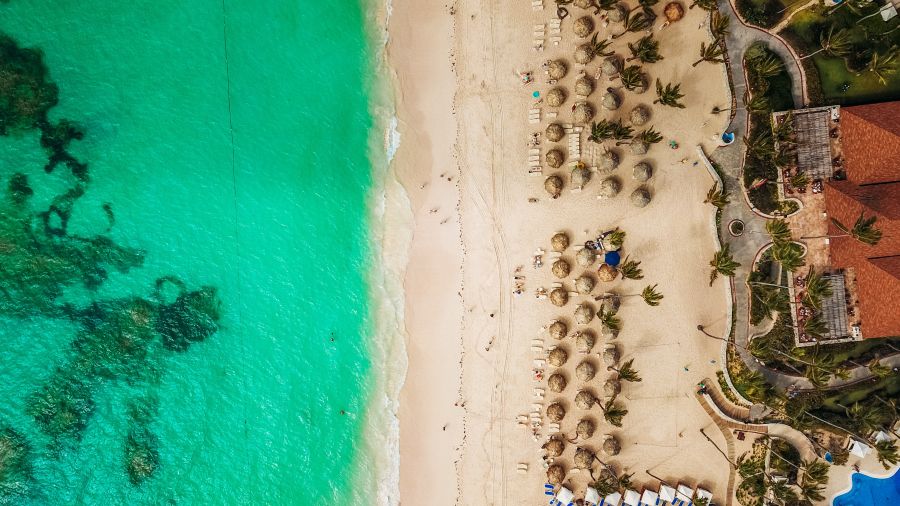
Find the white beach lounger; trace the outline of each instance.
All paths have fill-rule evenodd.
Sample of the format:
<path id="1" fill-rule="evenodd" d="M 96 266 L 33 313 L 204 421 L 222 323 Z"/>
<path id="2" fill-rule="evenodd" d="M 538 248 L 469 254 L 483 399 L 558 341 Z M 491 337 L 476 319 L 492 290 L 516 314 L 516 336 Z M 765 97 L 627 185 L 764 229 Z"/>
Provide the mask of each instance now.
<path id="1" fill-rule="evenodd" d="M 539 148 L 530 148 L 528 152 L 530 154 L 535 154 L 539 155 L 541 151 L 541 149 Z"/>

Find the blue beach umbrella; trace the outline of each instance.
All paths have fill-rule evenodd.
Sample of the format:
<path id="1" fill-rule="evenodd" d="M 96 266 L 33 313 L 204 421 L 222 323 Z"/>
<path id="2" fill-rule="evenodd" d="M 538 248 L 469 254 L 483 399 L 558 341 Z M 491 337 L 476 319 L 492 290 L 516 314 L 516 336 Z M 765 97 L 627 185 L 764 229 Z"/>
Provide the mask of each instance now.
<path id="1" fill-rule="evenodd" d="M 613 251 L 605 253 L 604 262 L 614 267 L 618 266 L 620 262 L 620 254 L 616 251 Z"/>
<path id="2" fill-rule="evenodd" d="M 534 98 L 538 98 L 540 96 L 540 92 L 538 91 L 534 91 L 532 94 Z"/>

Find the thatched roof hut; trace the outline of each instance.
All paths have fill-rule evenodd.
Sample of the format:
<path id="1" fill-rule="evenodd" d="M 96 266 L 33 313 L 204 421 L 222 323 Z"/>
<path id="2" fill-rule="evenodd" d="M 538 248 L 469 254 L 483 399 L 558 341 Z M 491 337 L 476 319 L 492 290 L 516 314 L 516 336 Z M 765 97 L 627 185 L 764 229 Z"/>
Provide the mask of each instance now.
<path id="1" fill-rule="evenodd" d="M 625 20 L 627 9 L 620 4 L 617 4 L 613 10 L 608 11 L 608 18 L 611 22 L 618 23 L 622 22 Z"/>
<path id="2" fill-rule="evenodd" d="M 586 43 L 580 45 L 576 47 L 573 57 L 576 63 L 580 64 L 585 65 L 591 62 L 595 55 L 590 44 Z"/>
<path id="3" fill-rule="evenodd" d="M 551 391 L 555 393 L 560 393 L 567 387 L 567 382 L 565 378 L 562 374 L 558 373 L 553 373 L 548 379 L 548 386 Z"/>
<path id="4" fill-rule="evenodd" d="M 589 381 L 595 377 L 596 373 L 596 367 L 590 362 L 585 360 L 580 363 L 576 368 L 575 372 L 576 376 L 579 381 L 585 382 Z"/>
<path id="5" fill-rule="evenodd" d="M 567 325 L 563 322 L 557 320 L 550 324 L 549 329 L 549 333 L 551 337 L 557 340 L 562 340 L 567 335 L 568 331 Z"/>
<path id="6" fill-rule="evenodd" d="M 642 126 L 648 122 L 650 118 L 650 110 L 646 106 L 642 105 L 636 105 L 631 111 L 629 117 L 631 124 L 635 126 Z"/>
<path id="7" fill-rule="evenodd" d="M 559 107 L 566 101 L 567 95 L 564 89 L 557 87 L 548 91 L 546 97 L 546 103 L 551 107 Z"/>
<path id="8" fill-rule="evenodd" d="M 615 152 L 610 150 L 605 152 L 600 155 L 599 169 L 605 173 L 609 173 L 616 169 L 619 165 L 620 161 L 618 154 Z"/>
<path id="9" fill-rule="evenodd" d="M 587 248 L 582 248 L 577 252 L 575 257 L 577 265 L 584 268 L 590 267 L 596 260 L 596 253 L 594 250 Z"/>
<path id="10" fill-rule="evenodd" d="M 622 68 L 622 63 L 618 56 L 612 55 L 603 59 L 600 65 L 601 73 L 611 79 L 618 75 Z"/>
<path id="11" fill-rule="evenodd" d="M 594 90 L 594 80 L 586 76 L 582 76 L 577 79 L 574 86 L 574 90 L 576 95 L 583 96 L 589 96 Z"/>
<path id="12" fill-rule="evenodd" d="M 621 385 L 619 381 L 614 379 L 608 379 L 604 384 L 604 393 L 607 397 L 611 397 L 615 396 L 619 394 L 621 390 Z"/>
<path id="13" fill-rule="evenodd" d="M 561 485 L 565 477 L 565 472 L 562 466 L 558 464 L 555 464 L 548 467 L 547 472 L 547 479 L 549 484 L 556 486 Z"/>
<path id="14" fill-rule="evenodd" d="M 568 71 L 567 66 L 564 61 L 557 59 L 549 62 L 547 70 L 548 74 L 551 79 L 561 79 L 565 77 Z"/>
<path id="15" fill-rule="evenodd" d="M 577 307 L 574 313 L 574 318 L 577 324 L 586 325 L 590 323 L 594 316 L 595 312 L 593 308 L 590 304 L 586 303 L 580 303 Z"/>
<path id="16" fill-rule="evenodd" d="M 581 38 L 585 38 L 589 36 L 593 32 L 595 27 L 593 20 L 590 16 L 584 16 L 575 20 L 573 26 L 573 30 L 576 36 Z"/>
<path id="17" fill-rule="evenodd" d="M 577 123 L 585 124 L 590 122 L 593 118 L 595 113 L 594 109 L 589 103 L 585 102 L 579 102 L 575 107 L 573 114 L 573 120 Z"/>
<path id="18" fill-rule="evenodd" d="M 570 240 L 567 234 L 562 232 L 558 232 L 552 236 L 551 241 L 551 247 L 553 251 L 558 252 L 562 252 L 570 245 Z"/>
<path id="19" fill-rule="evenodd" d="M 620 444 L 617 438 L 611 435 L 608 435 L 602 446 L 602 449 L 605 454 L 609 456 L 614 456 L 619 454 L 620 450 Z"/>
<path id="20" fill-rule="evenodd" d="M 648 190 L 644 187 L 640 187 L 633 191 L 630 197 L 631 202 L 635 207 L 642 208 L 649 204 L 651 200 L 651 196 Z"/>
<path id="21" fill-rule="evenodd" d="M 631 153 L 635 155 L 641 155 L 646 154 L 649 148 L 649 144 L 636 140 L 634 140 L 629 144 Z"/>
<path id="22" fill-rule="evenodd" d="M 608 345 L 603 354 L 603 360 L 607 367 L 615 366 L 618 363 L 620 356 L 618 351 L 614 345 Z"/>
<path id="23" fill-rule="evenodd" d="M 582 188 L 589 182 L 591 174 L 589 170 L 582 166 L 576 166 L 571 173 L 571 183 L 574 188 Z"/>
<path id="24" fill-rule="evenodd" d="M 555 422 L 560 422 L 565 416 L 566 412 L 562 405 L 558 403 L 553 403 L 547 406 L 547 416 L 550 421 Z"/>
<path id="25" fill-rule="evenodd" d="M 611 340 L 615 339 L 618 335 L 618 330 L 612 328 L 605 324 L 601 324 L 600 329 L 600 334 L 603 339 L 607 340 Z"/>
<path id="26" fill-rule="evenodd" d="M 583 440 L 590 439 L 594 435 L 596 428 L 596 424 L 592 420 L 584 418 L 579 421 L 576 427 L 576 434 L 579 439 Z"/>
<path id="27" fill-rule="evenodd" d="M 574 401 L 575 405 L 580 409 L 586 410 L 592 408 L 596 401 L 595 396 L 590 392 L 586 390 L 580 390 L 576 395 Z"/>
<path id="28" fill-rule="evenodd" d="M 606 312 L 616 313 L 620 307 L 621 301 L 620 297 L 616 294 L 611 292 L 607 292 L 600 296 L 601 309 Z"/>
<path id="29" fill-rule="evenodd" d="M 555 458 L 561 456 L 565 448 L 565 442 L 560 438 L 553 437 L 545 443 L 542 447 L 546 452 L 548 458 Z"/>
<path id="30" fill-rule="evenodd" d="M 545 131 L 545 135 L 548 140 L 552 142 L 558 142 L 564 137 L 565 133 L 563 126 L 557 123 L 552 123 L 547 126 Z"/>
<path id="31" fill-rule="evenodd" d="M 616 94 L 609 91 L 603 95 L 601 102 L 602 107 L 608 110 L 616 110 L 620 107 L 621 103 L 620 97 Z"/>
<path id="32" fill-rule="evenodd" d="M 621 185 L 617 178 L 611 177 L 606 177 L 600 184 L 598 196 L 601 198 L 613 198 L 618 195 L 621 189 Z"/>
<path id="33" fill-rule="evenodd" d="M 598 276 L 599 280 L 605 282 L 609 282 L 613 281 L 616 277 L 618 273 L 617 269 L 608 264 L 604 263 L 598 268 Z"/>
<path id="34" fill-rule="evenodd" d="M 574 463 L 576 468 L 581 469 L 590 469 L 594 461 L 595 457 L 593 452 L 585 448 L 578 448 L 575 453 L 574 458 Z"/>
<path id="35" fill-rule="evenodd" d="M 562 178 L 556 175 L 552 175 L 547 178 L 544 183 L 544 188 L 546 192 L 550 195 L 552 199 L 557 199 L 561 195 L 563 187 L 563 182 Z"/>
<path id="36" fill-rule="evenodd" d="M 584 331 L 579 333 L 576 337 L 576 341 L 575 345 L 578 352 L 584 354 L 590 353 L 591 350 L 595 344 L 595 338 L 592 332 L 588 331 Z"/>
<path id="37" fill-rule="evenodd" d="M 548 151 L 545 156 L 546 158 L 546 162 L 550 167 L 555 168 L 559 168 L 564 163 L 565 157 L 564 153 L 559 149 L 555 148 Z"/>
<path id="38" fill-rule="evenodd" d="M 551 268 L 553 275 L 560 279 L 564 279 L 570 274 L 571 268 L 568 262 L 562 259 L 557 259 L 553 264 Z"/>
<path id="39" fill-rule="evenodd" d="M 649 180 L 652 176 L 652 168 L 649 163 L 642 161 L 634 165 L 633 172 L 633 178 L 638 181 L 645 182 Z"/>
<path id="40" fill-rule="evenodd" d="M 567 352 L 563 348 L 557 347 L 549 352 L 548 357 L 548 361 L 552 366 L 557 367 L 561 367 L 567 362 L 568 356 Z"/>
<path id="41" fill-rule="evenodd" d="M 664 10 L 664 14 L 668 22 L 676 22 L 683 18 L 684 14 L 684 9 L 680 2 L 673 1 L 665 5 Z"/>
<path id="42" fill-rule="evenodd" d="M 554 288 L 549 295 L 550 300 L 552 304 L 558 307 L 564 307 L 568 301 L 568 292 L 561 288 Z"/>
<path id="43" fill-rule="evenodd" d="M 591 275 L 587 274 L 583 274 L 575 280 L 575 287 L 576 291 L 580 294 L 589 294 L 593 289 L 595 285 L 595 281 Z"/>

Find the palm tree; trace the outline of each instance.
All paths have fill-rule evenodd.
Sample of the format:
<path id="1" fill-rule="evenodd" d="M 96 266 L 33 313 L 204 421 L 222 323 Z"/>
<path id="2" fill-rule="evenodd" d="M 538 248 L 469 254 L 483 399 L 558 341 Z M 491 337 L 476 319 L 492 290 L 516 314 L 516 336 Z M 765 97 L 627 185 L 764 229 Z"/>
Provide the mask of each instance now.
<path id="1" fill-rule="evenodd" d="M 794 125 L 793 120 L 793 112 L 789 111 L 782 119 L 780 122 L 776 122 L 772 127 L 773 136 L 777 142 L 781 143 L 790 142 L 790 138 L 793 133 L 793 129 Z"/>
<path id="2" fill-rule="evenodd" d="M 619 368 L 612 366 L 607 367 L 607 369 L 616 371 L 620 380 L 631 382 L 641 382 L 642 380 L 637 371 L 633 367 L 633 363 L 634 359 L 631 359 L 626 362 Z"/>
<path id="3" fill-rule="evenodd" d="M 611 35 L 614 40 L 630 32 L 638 32 L 647 28 L 652 24 L 653 19 L 644 12 L 638 12 L 637 14 L 631 15 L 631 13 L 626 13 L 624 21 L 624 30 L 622 33 Z"/>
<path id="4" fill-rule="evenodd" d="M 800 495 L 807 504 L 815 504 L 825 500 L 823 493 L 826 488 L 819 483 L 814 481 L 802 481 L 799 485 L 800 491 Z"/>
<path id="5" fill-rule="evenodd" d="M 765 228 L 771 239 L 774 244 L 780 244 L 790 242 L 792 238 L 790 229 L 786 221 L 782 219 L 774 219 L 766 221 Z"/>
<path id="6" fill-rule="evenodd" d="M 616 404 L 616 396 L 612 396 L 605 404 L 597 404 L 603 412 L 604 418 L 607 422 L 616 427 L 622 427 L 622 421 L 624 417 L 628 412 L 628 410 L 621 406 Z"/>
<path id="7" fill-rule="evenodd" d="M 618 76 L 621 80 L 623 87 L 630 91 L 634 91 L 635 89 L 644 85 L 644 76 L 641 70 L 641 66 L 633 65 L 627 67 L 620 71 Z"/>
<path id="8" fill-rule="evenodd" d="M 770 111 L 771 107 L 767 97 L 760 93 L 757 94 L 751 97 L 749 90 L 743 94 L 742 101 L 746 110 L 749 114 L 758 114 Z"/>
<path id="9" fill-rule="evenodd" d="M 813 482 L 821 484 L 827 484 L 828 480 L 829 466 L 826 462 L 814 458 L 810 460 L 801 460 L 801 468 L 803 472 L 802 480 L 805 482 Z"/>
<path id="10" fill-rule="evenodd" d="M 764 79 L 776 76 L 783 70 L 783 63 L 773 55 L 753 58 L 748 62 L 751 72 L 759 78 Z"/>
<path id="11" fill-rule="evenodd" d="M 605 310 L 602 306 L 597 313 L 597 317 L 601 324 L 613 332 L 617 332 L 621 330 L 621 320 L 613 310 Z"/>
<path id="12" fill-rule="evenodd" d="M 852 228 L 847 227 L 837 219 L 833 218 L 831 220 L 836 227 L 844 233 L 842 234 L 833 235 L 811 236 L 803 237 L 803 239 L 834 238 L 847 237 L 851 237 L 865 244 L 873 246 L 879 242 L 882 236 L 882 232 L 875 226 L 877 220 L 877 216 L 872 216 L 866 219 L 862 211 L 859 217 Z"/>
<path id="13" fill-rule="evenodd" d="M 781 264 L 782 268 L 787 270 L 793 272 L 805 265 L 804 254 L 801 248 L 796 243 L 790 242 L 772 245 L 772 255 L 774 260 Z"/>
<path id="14" fill-rule="evenodd" d="M 662 135 L 651 126 L 651 127 L 642 131 L 635 136 L 634 140 L 640 143 L 647 144 L 647 145 L 652 144 L 659 143 L 663 139 Z"/>
<path id="15" fill-rule="evenodd" d="M 656 291 L 657 284 L 651 285 L 653 286 L 647 285 L 642 291 L 640 295 L 647 305 L 652 306 L 658 306 L 660 302 L 664 297 L 663 295 Z"/>
<path id="16" fill-rule="evenodd" d="M 725 53 L 720 41 L 718 39 L 708 45 L 701 41 L 700 55 L 700 59 L 693 63 L 692 66 L 695 67 L 705 61 L 712 63 L 725 63 L 723 57 Z"/>
<path id="17" fill-rule="evenodd" d="M 883 412 L 871 404 L 861 404 L 855 401 L 851 407 L 844 407 L 846 413 L 848 417 L 853 423 L 856 428 L 861 429 L 861 432 L 866 433 L 882 428 Z"/>
<path id="18" fill-rule="evenodd" d="M 694 6 L 698 6 L 702 9 L 709 11 L 713 11 L 717 10 L 717 4 L 716 0 L 693 0 L 689 7 L 691 10 Z"/>
<path id="19" fill-rule="evenodd" d="M 800 172 L 798 171 L 786 180 L 782 182 L 773 181 L 769 181 L 768 184 L 779 185 L 785 186 L 789 185 L 794 188 L 805 188 L 809 183 L 809 179 L 808 175 L 804 172 Z"/>
<path id="20" fill-rule="evenodd" d="M 592 122 L 591 131 L 589 138 L 590 141 L 599 143 L 612 138 L 615 130 L 611 122 L 605 119 L 602 119 L 598 122 Z"/>
<path id="21" fill-rule="evenodd" d="M 729 194 L 723 190 L 718 190 L 718 183 L 716 182 L 708 191 L 706 198 L 703 203 L 708 203 L 720 209 L 724 208 L 729 202 Z"/>
<path id="22" fill-rule="evenodd" d="M 606 51 L 607 47 L 611 44 L 611 41 L 605 39 L 601 41 L 597 41 L 599 32 L 594 34 L 587 45 L 588 52 L 591 59 L 598 56 L 610 56 L 615 53 L 611 51 Z"/>
<path id="23" fill-rule="evenodd" d="M 618 7 L 619 1 L 617 0 L 596 0 L 595 5 L 598 10 L 594 14 L 598 14 L 600 9 L 608 12 Z"/>
<path id="24" fill-rule="evenodd" d="M 807 276 L 805 286 L 805 292 L 803 300 L 805 304 L 814 309 L 821 309 L 821 304 L 823 300 L 831 296 L 833 292 L 830 280 L 822 277 L 821 273 L 816 271 L 812 266 Z"/>
<path id="25" fill-rule="evenodd" d="M 802 60 L 813 56 L 823 51 L 830 56 L 835 57 L 845 57 L 852 51 L 852 42 L 850 38 L 850 32 L 845 29 L 840 29 L 836 34 L 834 31 L 834 25 L 832 25 L 827 32 L 821 31 L 819 41 L 820 49 L 800 58 Z"/>
<path id="26" fill-rule="evenodd" d="M 710 23 L 710 30 L 715 40 L 722 41 L 729 32 L 730 18 L 721 14 L 717 9 L 711 12 Z"/>
<path id="27" fill-rule="evenodd" d="M 684 105 L 678 101 L 685 96 L 680 93 L 680 84 L 667 83 L 664 88 L 659 78 L 656 81 L 656 89 L 658 97 L 653 103 L 659 103 L 662 105 L 679 108 L 684 108 Z"/>
<path id="28" fill-rule="evenodd" d="M 892 466 L 897 464 L 900 460 L 900 456 L 898 456 L 898 451 L 895 441 L 887 441 L 876 442 L 874 445 L 876 452 L 876 457 L 886 470 Z"/>
<path id="29" fill-rule="evenodd" d="M 744 135 L 743 141 L 746 146 L 748 153 L 759 159 L 765 159 L 771 157 L 774 153 L 774 145 L 769 130 L 752 132 L 749 137 Z"/>
<path id="30" fill-rule="evenodd" d="M 764 310 L 766 314 L 770 315 L 774 313 L 783 313 L 790 310 L 790 305 L 787 294 L 781 289 L 765 289 L 757 288 L 751 291 L 754 296 L 754 304 L 759 303 Z M 763 340 L 756 339 L 751 341 L 751 345 L 756 342 L 763 343 Z"/>
<path id="31" fill-rule="evenodd" d="M 886 85 L 886 76 L 891 75 L 897 72 L 897 66 L 900 61 L 900 51 L 896 46 L 892 46 L 885 54 L 881 54 L 877 51 L 874 51 L 867 66 L 866 70 L 874 74 L 882 85 Z"/>
<path id="32" fill-rule="evenodd" d="M 641 263 L 640 261 L 631 261 L 627 255 L 625 259 L 618 267 L 618 270 L 623 279 L 629 279 L 638 280 L 643 279 L 642 269 L 639 267 Z"/>
<path id="33" fill-rule="evenodd" d="M 632 57 L 626 59 L 626 61 L 631 61 L 636 59 L 644 63 L 653 63 L 663 59 L 663 57 L 658 53 L 659 46 L 659 42 L 653 39 L 653 35 L 647 35 L 638 40 L 635 44 L 629 43 L 627 45 L 632 55 Z"/>
<path id="34" fill-rule="evenodd" d="M 617 228 L 610 232 L 605 236 L 604 241 L 608 242 L 612 247 L 618 248 L 622 246 L 626 237 L 626 232 Z"/>
<path id="35" fill-rule="evenodd" d="M 879 362 L 879 358 L 876 357 L 870 361 L 867 367 L 870 373 L 877 378 L 882 379 L 889 377 L 893 373 L 892 369 L 888 366 L 884 365 Z"/>
<path id="36" fill-rule="evenodd" d="M 817 313 L 805 321 L 802 327 L 803 332 L 808 335 L 815 338 L 820 339 L 827 334 L 829 330 L 827 325 L 821 315 Z M 819 369 L 819 367 L 812 367 L 815 369 Z"/>
<path id="37" fill-rule="evenodd" d="M 736 268 L 741 265 L 739 262 L 735 261 L 730 252 L 730 244 L 726 243 L 723 248 L 716 252 L 709 264 L 712 268 L 710 275 L 710 286 L 711 286 L 719 274 L 729 277 L 734 276 Z"/>

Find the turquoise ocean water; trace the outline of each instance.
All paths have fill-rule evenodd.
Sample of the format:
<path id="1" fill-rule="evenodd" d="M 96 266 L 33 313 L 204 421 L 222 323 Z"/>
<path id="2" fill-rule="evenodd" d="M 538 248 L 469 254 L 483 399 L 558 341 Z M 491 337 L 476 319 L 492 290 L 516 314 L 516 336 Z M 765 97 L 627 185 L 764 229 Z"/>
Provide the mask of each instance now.
<path id="1" fill-rule="evenodd" d="M 13 0 L 0 6 L 0 30 L 23 46 L 41 48 L 51 78 L 59 87 L 59 102 L 49 117 L 74 120 L 85 134 L 68 151 L 89 166 L 90 181 L 72 207 L 67 233 L 84 237 L 107 237 L 119 245 L 145 251 L 143 263 L 127 272 L 110 271 L 107 279 L 92 290 L 69 282 L 60 300 L 82 309 L 93 302 L 152 296 L 155 280 L 174 275 L 190 289 L 213 286 L 222 304 L 216 333 L 180 352 L 152 351 L 146 375 L 87 379 L 93 408 L 80 437 L 54 444 L 35 422 L 28 405 L 57 369 L 70 369 L 79 323 L 65 317 L 0 315 L 0 428 L 14 428 L 29 444 L 27 492 L 9 504 L 223 504 L 374 504 L 373 457 L 359 450 L 374 379 L 370 355 L 373 324 L 368 271 L 373 268 L 369 197 L 374 181 L 370 147 L 374 122 L 370 100 L 375 83 L 369 14 L 359 1 L 317 2 L 298 0 L 148 0 Z M 0 186 L 5 189 L 13 173 L 24 173 L 34 193 L 28 208 L 37 213 L 76 182 L 63 166 L 46 175 L 37 132 L 0 137 Z M 125 470 L 126 441 L 136 425 L 156 443 L 158 466 L 149 478 L 134 486 Z M 129 413 L 142 402 L 154 406 L 139 422 Z"/>

